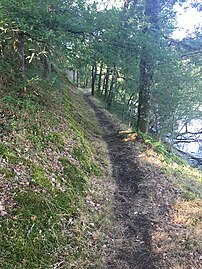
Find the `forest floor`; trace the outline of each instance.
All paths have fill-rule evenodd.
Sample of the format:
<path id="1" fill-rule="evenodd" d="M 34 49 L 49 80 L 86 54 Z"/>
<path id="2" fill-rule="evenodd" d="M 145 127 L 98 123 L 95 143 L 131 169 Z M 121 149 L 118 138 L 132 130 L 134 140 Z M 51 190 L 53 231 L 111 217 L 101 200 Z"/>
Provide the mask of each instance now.
<path id="1" fill-rule="evenodd" d="M 102 108 L 98 101 L 86 95 L 85 99 L 94 110 L 99 122 L 103 129 L 103 137 L 107 144 L 112 170 L 112 177 L 115 182 L 116 188 L 112 200 L 112 205 L 111 224 L 105 232 L 107 240 L 103 248 L 103 264 L 102 269 L 155 269 L 159 268 L 186 269 L 198 269 L 202 268 L 202 246 L 201 235 L 202 229 L 201 225 L 202 205 L 200 199 L 189 199 L 186 192 L 181 188 L 178 180 L 181 176 L 181 182 L 185 182 L 184 176 L 180 175 L 172 166 L 167 171 L 162 161 L 152 149 L 143 143 L 142 138 L 138 137 L 135 133 L 127 135 L 126 127 L 122 124 L 108 112 Z"/>
<path id="2" fill-rule="evenodd" d="M 103 104 L 88 95 L 88 91 L 79 91 L 62 75 L 60 84 L 43 84 L 36 88 L 37 95 L 26 95 L 21 99 L 12 92 L 0 91 L 0 166 L 0 268 L 5 269 L 137 269 L 202 269 L 202 174 L 189 166 L 179 158 L 172 159 L 170 154 L 161 143 L 143 138 L 130 130 L 114 116 L 103 108 Z"/>

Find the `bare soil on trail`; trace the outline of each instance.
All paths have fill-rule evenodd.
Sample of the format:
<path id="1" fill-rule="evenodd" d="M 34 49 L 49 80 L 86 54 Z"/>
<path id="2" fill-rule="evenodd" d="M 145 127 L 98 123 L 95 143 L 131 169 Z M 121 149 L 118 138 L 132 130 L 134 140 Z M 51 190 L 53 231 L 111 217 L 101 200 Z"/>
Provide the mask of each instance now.
<path id="1" fill-rule="evenodd" d="M 124 127 L 113 116 L 101 107 L 97 101 L 86 95 L 85 99 L 89 105 L 93 108 L 103 130 L 103 137 L 107 143 L 112 169 L 112 177 L 117 187 L 114 194 L 112 208 L 111 224 L 106 233 L 107 241 L 103 253 L 104 265 L 100 268 L 105 269 L 136 269 L 179 268 L 194 268 L 190 266 L 174 267 L 171 260 L 169 264 L 169 256 L 175 255 L 175 246 L 173 245 L 167 255 L 164 243 L 160 246 L 151 243 L 156 230 L 163 230 L 162 226 L 168 227 L 168 222 L 172 227 L 171 212 L 171 205 L 178 195 L 178 191 L 164 174 L 161 167 L 156 164 L 152 164 L 142 158 L 138 145 L 138 141 L 134 142 L 124 140 L 122 131 Z M 165 236 L 165 240 L 165 245 L 167 244 Z"/>

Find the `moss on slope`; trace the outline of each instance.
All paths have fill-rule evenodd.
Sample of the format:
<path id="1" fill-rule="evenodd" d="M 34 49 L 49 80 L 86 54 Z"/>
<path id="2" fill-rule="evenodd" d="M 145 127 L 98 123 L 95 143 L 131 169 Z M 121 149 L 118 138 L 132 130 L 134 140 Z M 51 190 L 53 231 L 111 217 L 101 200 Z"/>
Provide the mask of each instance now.
<path id="1" fill-rule="evenodd" d="M 96 243 L 92 236 L 100 230 L 100 226 L 104 216 L 104 204 L 96 209 L 96 199 L 100 200 L 97 193 L 94 197 L 95 189 L 93 189 L 103 174 L 95 159 L 95 150 L 90 146 L 89 138 L 92 142 L 94 132 L 100 135 L 100 130 L 92 112 L 88 110 L 81 94 L 74 89 L 69 90 L 63 85 L 63 92 L 57 98 L 57 103 L 49 107 L 37 101 L 30 101 L 29 96 L 24 101 L 16 97 L 3 98 L 3 110 L 6 118 L 13 120 L 7 122 L 7 128 L 10 132 L 5 132 L 0 143 L 0 158 L 1 164 L 0 175 L 3 179 L 0 183 L 0 187 L 4 190 L 2 194 L 2 207 L 5 213 L 1 215 L 0 267 L 9 269 L 18 268 L 36 269 L 58 268 L 97 268 L 99 261 L 98 255 L 101 244 L 101 233 L 96 235 Z M 86 126 L 85 115 L 82 116 L 83 111 L 92 117 L 93 124 Z M 71 101 L 70 92 L 72 96 L 77 98 Z M 46 94 L 54 96 L 54 91 Z"/>

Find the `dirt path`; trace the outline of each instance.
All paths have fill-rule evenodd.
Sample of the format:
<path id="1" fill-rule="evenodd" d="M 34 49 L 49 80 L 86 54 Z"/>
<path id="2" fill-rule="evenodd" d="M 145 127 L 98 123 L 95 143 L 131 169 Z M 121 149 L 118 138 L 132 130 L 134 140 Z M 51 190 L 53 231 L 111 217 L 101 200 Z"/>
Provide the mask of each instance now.
<path id="1" fill-rule="evenodd" d="M 119 124 L 114 122 L 110 116 L 102 108 L 98 107 L 87 95 L 86 100 L 88 103 L 94 110 L 104 132 L 104 138 L 107 143 L 113 170 L 113 178 L 115 179 L 117 186 L 114 199 L 113 210 L 114 218 L 112 222 L 112 230 L 108 231 L 108 235 L 109 241 L 106 247 L 105 265 L 102 269 L 136 269 L 152 269 L 157 268 L 158 261 L 162 258 L 157 254 L 152 252 L 151 241 L 151 235 L 154 223 L 151 221 L 153 213 L 153 209 L 150 202 L 148 189 L 144 187 L 144 181 L 147 180 L 147 176 L 144 172 L 140 171 L 137 158 L 136 153 L 129 143 L 123 142 L 119 132 L 121 128 Z M 150 210 L 144 210 L 146 208 Z"/>

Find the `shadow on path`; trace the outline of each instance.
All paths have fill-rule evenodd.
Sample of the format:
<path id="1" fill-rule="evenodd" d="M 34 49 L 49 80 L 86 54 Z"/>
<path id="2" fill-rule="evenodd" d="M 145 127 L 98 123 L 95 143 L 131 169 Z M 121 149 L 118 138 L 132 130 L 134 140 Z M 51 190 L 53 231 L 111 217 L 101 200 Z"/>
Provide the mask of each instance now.
<path id="1" fill-rule="evenodd" d="M 104 269 L 153 269 L 160 268 L 155 265 L 160 258 L 158 254 L 152 252 L 151 245 L 151 233 L 153 229 L 151 221 L 148 215 L 140 213 L 138 209 L 138 186 L 145 177 L 145 175 L 139 170 L 134 150 L 129 143 L 123 142 L 120 132 L 120 126 L 114 122 L 110 116 L 102 108 L 98 107 L 90 97 L 86 95 L 85 99 L 89 105 L 93 108 L 100 123 L 103 129 L 104 134 L 104 138 L 108 146 L 113 172 L 113 177 L 115 180 L 118 187 L 115 193 L 113 208 L 114 218 L 112 225 L 112 229 L 109 235 L 110 239 L 107 248 Z"/>

